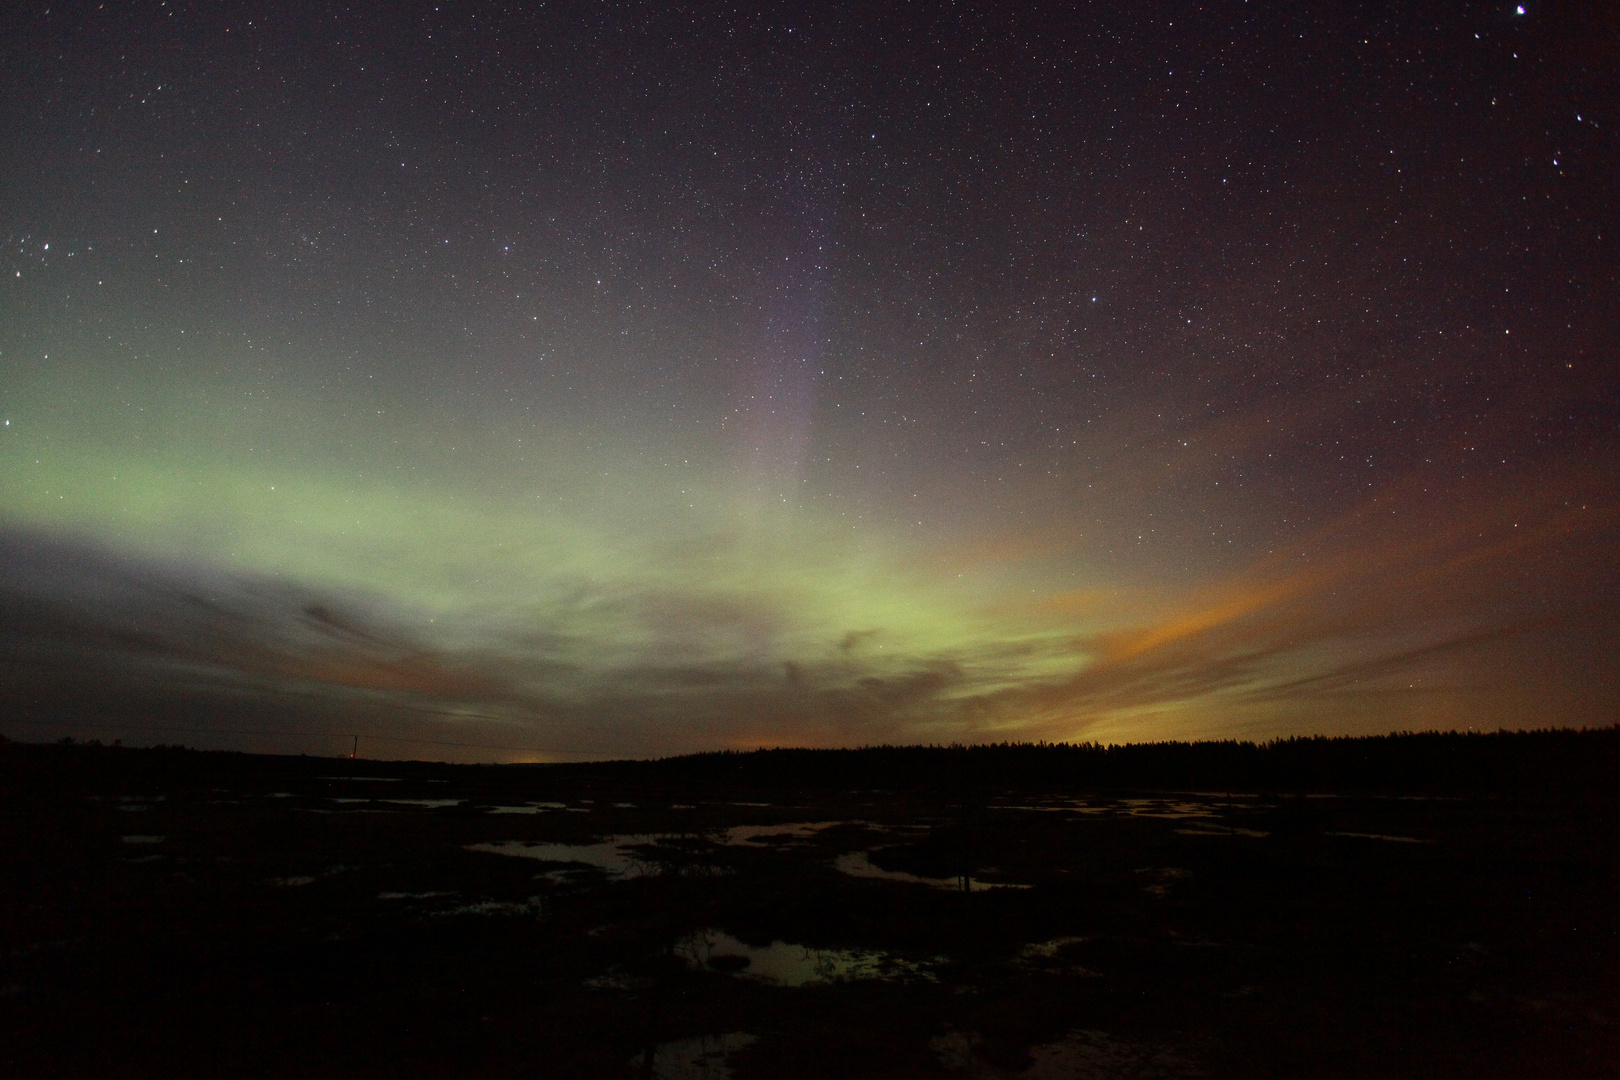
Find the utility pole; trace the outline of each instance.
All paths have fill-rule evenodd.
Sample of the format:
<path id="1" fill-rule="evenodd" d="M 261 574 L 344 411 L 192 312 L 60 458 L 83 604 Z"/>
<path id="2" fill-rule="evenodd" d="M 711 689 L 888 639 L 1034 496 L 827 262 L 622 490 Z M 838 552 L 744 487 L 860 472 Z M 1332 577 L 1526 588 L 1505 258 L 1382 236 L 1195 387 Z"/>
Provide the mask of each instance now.
<path id="1" fill-rule="evenodd" d="M 356 734 L 353 738 L 353 745 L 351 751 L 350 758 L 353 759 L 357 757 L 358 743 L 358 737 Z"/>

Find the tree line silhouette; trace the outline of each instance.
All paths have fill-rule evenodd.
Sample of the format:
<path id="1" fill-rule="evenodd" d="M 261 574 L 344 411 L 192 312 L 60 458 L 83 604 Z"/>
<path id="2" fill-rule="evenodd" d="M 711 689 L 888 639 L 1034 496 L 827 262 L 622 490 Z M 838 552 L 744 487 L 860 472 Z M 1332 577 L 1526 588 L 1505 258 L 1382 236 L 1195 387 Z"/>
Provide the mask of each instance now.
<path id="1" fill-rule="evenodd" d="M 780 748 L 709 752 L 655 759 L 552 764 L 458 765 L 420 761 L 388 761 L 392 775 L 462 774 L 519 783 L 524 773 L 541 772 L 574 783 L 677 789 L 859 789 L 951 795 L 1019 791 L 1064 792 L 1127 789 L 1210 792 L 1320 792 L 1479 795 L 1496 793 L 1613 794 L 1620 776 L 1620 725 L 1603 728 L 1482 732 L 1396 732 L 1381 736 L 1293 737 L 1261 742 L 1232 740 L 1125 744 L 1016 742 L 964 745 L 883 745 L 844 749 Z M 179 745 L 140 749 L 90 742 L 22 743 L 0 738 L 0 780 L 86 779 L 98 770 L 163 775 L 173 780 L 210 773 L 328 771 L 336 759 L 365 767 L 366 760 L 191 750 Z"/>
<path id="2" fill-rule="evenodd" d="M 756 788 L 831 787 L 940 791 L 1129 789 L 1279 792 L 1332 791 L 1404 794 L 1488 794 L 1494 792 L 1613 792 L 1620 776 L 1620 726 L 1604 728 L 1488 732 L 1397 732 L 1379 736 L 1293 737 L 1261 742 L 1235 740 L 1125 744 L 1015 742 L 969 745 L 872 746 L 853 749 L 767 749 L 703 753 L 648 761 L 581 763 L 561 768 L 664 784 L 739 785 Z"/>

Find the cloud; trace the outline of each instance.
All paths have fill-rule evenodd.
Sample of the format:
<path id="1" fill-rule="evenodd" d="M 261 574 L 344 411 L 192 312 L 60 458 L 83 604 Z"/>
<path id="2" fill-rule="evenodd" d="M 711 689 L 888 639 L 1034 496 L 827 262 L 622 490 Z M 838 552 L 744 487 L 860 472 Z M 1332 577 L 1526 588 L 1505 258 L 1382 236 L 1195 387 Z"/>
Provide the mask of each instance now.
<path id="1" fill-rule="evenodd" d="M 0 694 L 35 718 L 85 711 L 112 717 L 176 712 L 261 731 L 267 710 L 279 717 L 277 730 L 326 730 L 334 723 L 375 735 L 608 756 L 676 752 L 702 747 L 1007 738 L 1165 737 L 1317 722 L 1348 695 L 1412 691 L 1398 708 L 1407 726 L 1456 716 L 1463 706 L 1499 713 L 1535 686 L 1550 709 L 1570 696 L 1559 685 L 1575 677 L 1601 688 L 1602 651 L 1576 648 L 1582 635 L 1609 634 L 1617 623 L 1616 507 L 1593 500 L 1600 474 L 1551 482 L 1484 485 L 1439 496 L 1424 476 L 1411 477 L 1244 568 L 1180 590 L 1124 584 L 1054 591 L 986 593 L 998 616 L 929 640 L 926 608 L 905 609 L 903 588 L 883 605 L 850 607 L 789 589 L 757 590 L 677 574 L 557 587 L 510 606 L 433 614 L 388 597 L 189 561 L 142 558 L 55 533 L 0 530 L 0 635 L 6 650 Z M 1587 692 L 1583 710 L 1612 708 L 1612 691 Z M 1563 658 L 1541 670 L 1502 652 Z M 873 617 L 886 610 L 907 615 L 905 627 Z"/>
<path id="2" fill-rule="evenodd" d="M 1378 496 L 1252 566 L 1185 595 L 1153 618 L 1121 630 L 1079 638 L 1074 646 L 1092 661 L 1067 681 L 1007 691 L 992 715 L 1019 717 L 1035 729 L 1073 737 L 1096 725 L 1115 731 L 1123 717 L 1178 712 L 1184 720 L 1192 706 L 1228 722 L 1245 707 L 1274 717 L 1279 706 L 1297 705 L 1301 716 L 1317 712 L 1328 696 L 1392 684 L 1415 690 L 1425 674 L 1467 672 L 1476 700 L 1508 687 L 1540 686 L 1550 710 L 1566 695 L 1560 685 L 1577 676 L 1567 655 L 1555 665 L 1509 664 L 1490 651 L 1515 640 L 1536 639 L 1535 656 L 1546 657 L 1559 640 L 1612 629 L 1620 608 L 1620 565 L 1613 542 L 1618 509 L 1590 500 L 1598 479 L 1567 474 L 1556 481 L 1449 492 L 1442 498 L 1422 476 Z M 1520 723 L 1546 722 L 1544 717 L 1522 715 Z"/>

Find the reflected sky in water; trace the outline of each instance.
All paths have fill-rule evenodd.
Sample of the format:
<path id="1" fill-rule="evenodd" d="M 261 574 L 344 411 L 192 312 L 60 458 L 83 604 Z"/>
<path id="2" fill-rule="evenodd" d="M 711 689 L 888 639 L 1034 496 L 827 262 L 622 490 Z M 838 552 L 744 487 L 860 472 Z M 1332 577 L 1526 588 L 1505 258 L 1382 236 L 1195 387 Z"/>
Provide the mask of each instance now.
<path id="1" fill-rule="evenodd" d="M 676 953 L 695 966 L 732 972 L 783 986 L 800 986 L 811 983 L 859 979 L 935 979 L 924 965 L 879 951 L 844 949 L 822 949 L 776 940 L 765 946 L 752 946 L 721 930 L 709 929 L 690 936 L 678 944 Z"/>

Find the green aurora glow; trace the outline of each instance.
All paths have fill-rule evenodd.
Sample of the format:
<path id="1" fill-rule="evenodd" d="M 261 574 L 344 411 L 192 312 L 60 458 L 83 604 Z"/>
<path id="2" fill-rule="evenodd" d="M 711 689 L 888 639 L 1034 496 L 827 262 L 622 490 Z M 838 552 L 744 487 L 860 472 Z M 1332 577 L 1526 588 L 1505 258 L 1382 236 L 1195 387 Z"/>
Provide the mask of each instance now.
<path id="1" fill-rule="evenodd" d="M 1533 42 L 1462 33 L 1477 123 L 1422 108 L 1290 32 L 1258 52 L 1266 80 L 1205 64 L 1223 28 L 1174 39 L 1175 69 L 1212 81 L 1186 120 L 1159 99 L 1168 37 L 1123 9 L 1113 30 L 1031 43 L 1108 78 L 950 69 L 903 25 L 875 29 L 839 8 L 788 43 L 761 28 L 742 54 L 723 18 L 602 43 L 593 13 L 467 21 L 433 7 L 421 43 L 390 53 L 382 25 L 265 52 L 283 31 L 100 11 L 75 30 L 48 17 L 7 46 L 13 105 L 0 172 L 8 241 L 0 281 L 0 697 L 15 737 L 97 723 L 205 729 L 218 745 L 331 752 L 332 739 L 252 733 L 318 731 L 473 745 L 399 752 L 517 757 L 669 753 L 714 747 L 1041 738 L 1129 740 L 1612 722 L 1619 702 L 1613 365 L 1609 144 L 1584 127 L 1563 133 L 1555 199 L 1523 199 L 1516 144 L 1597 104 L 1546 100 L 1511 116 L 1478 103 L 1508 97 Z M 534 33 L 534 57 L 500 76 L 467 74 L 456 56 L 496 54 Z M 1300 123 L 1304 150 L 1250 152 Z M 1231 32 L 1259 43 L 1283 24 L 1261 19 Z M 1322 89 L 1308 114 L 1279 85 Z M 1511 227 L 1545 249 L 1491 244 Z M 1363 115 L 1404 117 L 1374 138 Z"/>

